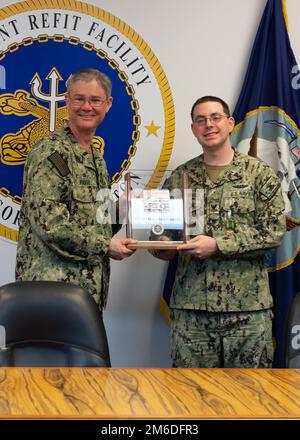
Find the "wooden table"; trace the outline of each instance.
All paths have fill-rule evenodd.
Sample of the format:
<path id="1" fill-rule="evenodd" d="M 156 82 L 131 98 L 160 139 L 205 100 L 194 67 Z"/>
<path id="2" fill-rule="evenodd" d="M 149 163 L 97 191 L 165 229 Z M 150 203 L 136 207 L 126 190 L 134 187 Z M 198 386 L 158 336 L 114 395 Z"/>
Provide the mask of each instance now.
<path id="1" fill-rule="evenodd" d="M 300 418 L 300 370 L 290 369 L 144 369 L 49 368 L 0 368 L 0 418 L 37 419 L 74 419 L 78 418 L 91 419 L 205 419 L 273 419 L 282 418 L 287 419 Z"/>

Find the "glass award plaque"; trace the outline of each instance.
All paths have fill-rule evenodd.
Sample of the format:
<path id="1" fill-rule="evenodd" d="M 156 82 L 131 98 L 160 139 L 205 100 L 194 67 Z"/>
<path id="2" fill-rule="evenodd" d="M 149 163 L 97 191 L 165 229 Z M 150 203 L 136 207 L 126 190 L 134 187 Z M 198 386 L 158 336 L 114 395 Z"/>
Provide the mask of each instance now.
<path id="1" fill-rule="evenodd" d="M 130 172 L 125 175 L 126 213 L 126 232 L 127 238 L 138 240 L 137 244 L 128 245 L 129 248 L 134 249 L 142 248 L 147 249 L 176 249 L 178 245 L 184 243 L 189 239 L 187 225 L 187 202 L 186 198 L 187 184 L 187 176 L 184 172 L 181 177 L 180 188 L 173 189 L 159 188 L 154 189 L 142 184 L 143 180 L 147 181 L 141 171 L 133 174 Z M 136 176 L 139 176 L 139 186 L 135 188 Z"/>

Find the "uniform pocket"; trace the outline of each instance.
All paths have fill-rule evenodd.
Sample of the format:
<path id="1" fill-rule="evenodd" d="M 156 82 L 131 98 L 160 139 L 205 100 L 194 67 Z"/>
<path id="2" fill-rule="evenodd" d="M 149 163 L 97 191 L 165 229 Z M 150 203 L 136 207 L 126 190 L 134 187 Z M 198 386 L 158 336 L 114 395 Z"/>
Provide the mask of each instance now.
<path id="1" fill-rule="evenodd" d="M 98 206 L 96 199 L 97 191 L 97 187 L 87 186 L 74 186 L 72 193 L 72 212 L 76 219 L 80 224 L 87 225 L 94 224 L 96 221 L 96 210 Z"/>
<path id="2" fill-rule="evenodd" d="M 73 188 L 73 190 L 72 195 L 74 200 L 78 202 L 87 203 L 91 203 L 95 201 L 97 192 L 97 187 L 85 186 L 77 186 Z"/>
<path id="3" fill-rule="evenodd" d="M 249 196 L 244 193 L 242 195 L 234 194 L 229 194 L 223 197 L 222 204 L 222 215 L 224 222 L 232 221 L 234 224 L 234 228 L 238 227 L 239 225 L 246 224 L 250 226 L 254 224 L 255 218 L 255 203 L 253 197 Z"/>
<path id="4" fill-rule="evenodd" d="M 244 195 L 234 194 L 230 194 L 228 195 L 227 195 L 223 198 L 222 209 L 226 211 L 231 210 L 233 214 L 234 213 L 246 213 L 255 211 L 255 205 L 254 200 L 253 198 L 243 194 Z"/>

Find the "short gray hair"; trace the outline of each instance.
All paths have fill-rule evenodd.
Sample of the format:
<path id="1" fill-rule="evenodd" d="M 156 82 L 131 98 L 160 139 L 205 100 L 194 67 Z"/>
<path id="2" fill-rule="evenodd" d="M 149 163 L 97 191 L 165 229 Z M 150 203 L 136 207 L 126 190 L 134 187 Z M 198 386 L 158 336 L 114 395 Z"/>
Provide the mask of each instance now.
<path id="1" fill-rule="evenodd" d="M 88 68 L 86 69 L 82 69 L 70 75 L 66 82 L 67 93 L 70 93 L 72 89 L 73 84 L 79 80 L 88 82 L 95 79 L 104 90 L 107 97 L 111 96 L 112 87 L 112 83 L 109 77 L 105 74 L 96 69 Z"/>

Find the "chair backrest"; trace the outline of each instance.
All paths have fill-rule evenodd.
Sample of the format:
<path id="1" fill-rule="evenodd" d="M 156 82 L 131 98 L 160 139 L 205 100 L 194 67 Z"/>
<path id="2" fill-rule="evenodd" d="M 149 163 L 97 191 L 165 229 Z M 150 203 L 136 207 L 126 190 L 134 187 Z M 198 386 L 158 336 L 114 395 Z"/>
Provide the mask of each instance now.
<path id="1" fill-rule="evenodd" d="M 300 368 L 300 291 L 293 299 L 290 305 L 286 320 L 285 330 L 284 347 L 284 367 L 289 368 Z"/>
<path id="2" fill-rule="evenodd" d="M 62 367 L 66 366 L 89 367 L 101 367 L 110 366 L 110 360 L 107 339 L 101 313 L 92 297 L 79 286 L 62 282 L 42 281 L 23 281 L 8 284 L 0 287 L 0 324 L 2 333 L 2 344 L 0 340 L 0 366 L 19 366 Z M 5 345 L 3 341 L 5 335 Z"/>

